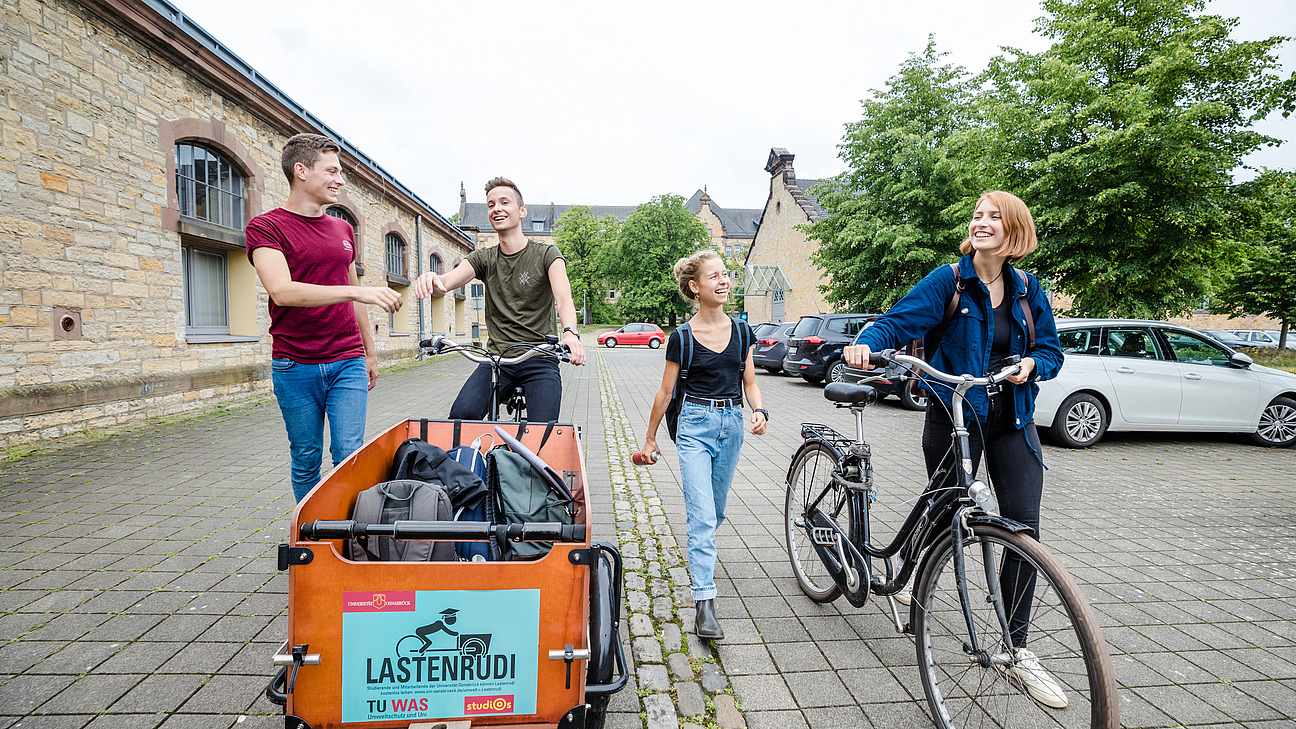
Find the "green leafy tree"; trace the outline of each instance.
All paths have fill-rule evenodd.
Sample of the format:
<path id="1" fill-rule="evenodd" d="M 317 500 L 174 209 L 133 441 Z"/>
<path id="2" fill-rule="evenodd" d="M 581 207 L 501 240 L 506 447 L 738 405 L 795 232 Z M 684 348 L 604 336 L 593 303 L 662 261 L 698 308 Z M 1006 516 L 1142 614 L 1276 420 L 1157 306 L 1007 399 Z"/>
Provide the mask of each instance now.
<path id="1" fill-rule="evenodd" d="M 631 321 L 674 323 L 677 317 L 691 312 L 691 304 L 679 294 L 672 268 L 679 258 L 685 257 L 710 244 L 710 238 L 705 226 L 684 205 L 684 198 L 672 195 L 662 195 L 636 208 L 621 226 L 606 262 L 609 278 L 621 292 L 618 305 L 624 317 Z"/>
<path id="2" fill-rule="evenodd" d="M 958 136 L 976 125 L 972 114 L 974 89 L 964 68 L 940 62 L 945 55 L 930 37 L 924 53 L 911 55 L 882 90 L 873 90 L 872 98 L 862 101 L 863 118 L 848 125 L 838 151 L 849 171 L 823 182 L 815 191 L 827 216 L 803 229 L 821 244 L 810 260 L 822 270 L 832 272 L 829 282 L 820 287 L 838 311 L 885 311 L 935 266 L 956 259 L 972 206 L 967 200 L 979 193 L 979 164 L 969 163 L 976 155 L 976 135 Z"/>
<path id="3" fill-rule="evenodd" d="M 1237 315 L 1265 315 L 1281 320 L 1281 346 L 1286 346 L 1292 323 L 1296 321 L 1296 173 L 1269 170 L 1243 187 L 1250 203 L 1248 209 L 1258 219 L 1251 228 L 1254 232 L 1249 245 L 1244 248 L 1239 261 L 1225 276 L 1224 284 L 1213 298 L 1212 309 L 1218 313 Z"/>
<path id="4" fill-rule="evenodd" d="M 1231 249 L 1239 222 L 1239 194 L 1230 177 L 1245 155 L 1261 146 L 1280 143 L 1249 128 L 1275 109 L 1291 110 L 1296 76 L 1281 79 L 1275 49 L 1286 37 L 1239 43 L 1229 37 L 1238 20 L 1202 14 L 1203 0 L 1043 0 L 1046 16 L 1037 21 L 1037 31 L 1056 43 L 1038 55 L 1006 48 L 1011 57 L 993 59 L 986 75 L 995 90 L 987 103 L 994 131 L 990 137 L 995 183 L 1019 194 L 1032 207 L 1042 243 L 1033 263 L 1062 292 L 1072 296 L 1074 314 L 1161 317 L 1185 312 L 1203 300 Z"/>
<path id="5" fill-rule="evenodd" d="M 608 288 L 604 262 L 608 248 L 614 244 L 620 223 L 612 214 L 596 218 L 589 206 L 571 206 L 561 215 L 555 225 L 554 234 L 555 242 L 564 256 L 575 302 L 578 307 L 584 307 L 583 321 L 589 321 L 595 307 L 603 298 Z"/>

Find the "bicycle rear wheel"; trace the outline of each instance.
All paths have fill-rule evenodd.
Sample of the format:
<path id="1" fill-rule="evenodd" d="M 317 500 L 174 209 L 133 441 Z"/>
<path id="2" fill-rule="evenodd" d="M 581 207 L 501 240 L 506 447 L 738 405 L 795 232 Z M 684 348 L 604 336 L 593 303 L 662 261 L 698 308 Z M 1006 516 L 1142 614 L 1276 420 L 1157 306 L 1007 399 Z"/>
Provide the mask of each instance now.
<path id="1" fill-rule="evenodd" d="M 787 550 L 795 578 L 802 591 L 815 602 L 826 603 L 839 598 L 841 592 L 820 559 L 811 540 L 804 517 L 807 507 L 827 488 L 827 493 L 817 506 L 827 517 L 837 522 L 845 534 L 852 535 L 850 495 L 847 490 L 832 483 L 831 476 L 838 467 L 839 459 L 835 451 L 821 443 L 811 442 L 802 449 L 792 467 L 785 498 L 785 537 Z"/>
<path id="2" fill-rule="evenodd" d="M 981 651 L 1003 660 L 1011 655 L 987 587 L 986 560 L 990 561 L 1001 582 L 1020 575 L 1029 584 L 1029 569 L 1035 569 L 1034 589 L 1023 590 L 1023 597 L 1031 600 L 1025 638 L 1012 641 L 1036 654 L 1040 664 L 1066 692 L 1065 708 L 1052 708 L 1033 699 L 1018 676 L 1024 668 L 1009 670 L 1002 664 L 984 665 L 966 651 L 968 632 L 954 573 L 952 535 L 933 546 L 915 585 L 914 628 L 921 679 L 936 725 L 945 729 L 960 727 L 1088 727 L 1092 729 L 1118 729 L 1119 711 L 1115 680 L 1109 654 L 1096 618 L 1073 579 L 1044 547 L 1030 537 L 992 526 L 977 526 L 964 547 L 965 570 L 972 620 Z M 1015 604 L 1011 595 L 1004 595 L 1005 611 L 1011 616 Z"/>

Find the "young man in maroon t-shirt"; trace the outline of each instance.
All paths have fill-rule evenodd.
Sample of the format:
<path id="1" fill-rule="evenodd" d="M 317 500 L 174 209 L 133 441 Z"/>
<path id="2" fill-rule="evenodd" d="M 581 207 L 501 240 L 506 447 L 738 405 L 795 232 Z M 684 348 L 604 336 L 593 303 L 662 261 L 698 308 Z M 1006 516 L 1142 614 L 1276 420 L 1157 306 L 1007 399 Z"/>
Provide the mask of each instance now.
<path id="1" fill-rule="evenodd" d="M 360 287 L 355 267 L 355 234 L 349 223 L 324 213 L 327 207 L 336 203 L 343 182 L 338 143 L 316 134 L 298 134 L 286 141 L 280 162 L 291 187 L 286 205 L 253 218 L 246 227 L 247 253 L 270 297 L 269 308 L 273 341 L 272 381 L 290 442 L 292 487 L 299 502 L 319 480 L 325 417 L 330 426 L 330 452 L 335 466 L 363 444 L 368 391 L 377 383 L 378 365 L 366 305 L 375 305 L 390 313 L 400 309 L 401 296 L 388 287 Z"/>

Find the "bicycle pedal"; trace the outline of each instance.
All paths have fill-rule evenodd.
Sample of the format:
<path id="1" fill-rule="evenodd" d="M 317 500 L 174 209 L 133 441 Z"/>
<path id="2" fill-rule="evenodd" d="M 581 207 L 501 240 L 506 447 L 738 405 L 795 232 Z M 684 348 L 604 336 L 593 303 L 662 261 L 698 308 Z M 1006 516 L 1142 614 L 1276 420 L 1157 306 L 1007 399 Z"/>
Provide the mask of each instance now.
<path id="1" fill-rule="evenodd" d="M 836 533 L 833 529 L 826 527 L 811 527 L 810 534 L 812 541 L 819 546 L 835 546 L 837 540 Z"/>

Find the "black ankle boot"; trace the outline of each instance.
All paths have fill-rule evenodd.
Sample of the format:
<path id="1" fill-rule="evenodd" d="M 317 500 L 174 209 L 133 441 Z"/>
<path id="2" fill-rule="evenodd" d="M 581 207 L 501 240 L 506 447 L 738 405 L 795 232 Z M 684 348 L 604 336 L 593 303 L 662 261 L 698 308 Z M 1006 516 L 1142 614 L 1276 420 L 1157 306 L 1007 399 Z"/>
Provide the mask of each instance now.
<path id="1" fill-rule="evenodd" d="M 699 637 L 714 640 L 720 640 L 724 638 L 724 633 L 716 617 L 713 599 L 696 601 L 695 631 Z"/>

